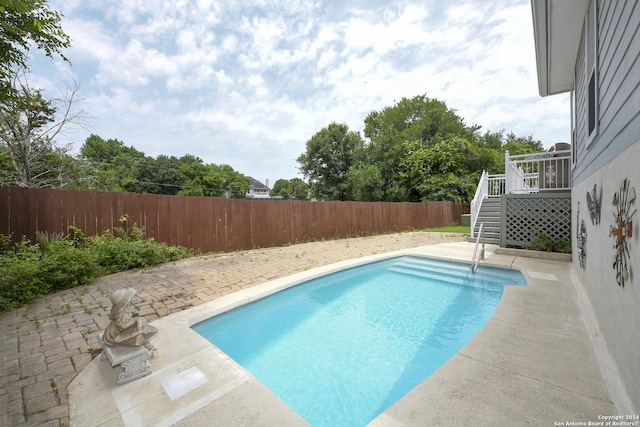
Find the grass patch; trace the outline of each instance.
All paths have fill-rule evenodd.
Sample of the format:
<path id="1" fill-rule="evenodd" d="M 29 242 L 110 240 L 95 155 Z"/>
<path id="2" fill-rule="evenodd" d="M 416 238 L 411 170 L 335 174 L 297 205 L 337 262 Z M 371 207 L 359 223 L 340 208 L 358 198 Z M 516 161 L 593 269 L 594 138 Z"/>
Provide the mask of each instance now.
<path id="1" fill-rule="evenodd" d="M 449 225 L 451 226 L 449 226 L 436 228 L 430 228 L 418 230 L 418 231 L 429 232 L 436 232 L 453 233 L 457 233 L 470 234 L 470 226 Z"/>

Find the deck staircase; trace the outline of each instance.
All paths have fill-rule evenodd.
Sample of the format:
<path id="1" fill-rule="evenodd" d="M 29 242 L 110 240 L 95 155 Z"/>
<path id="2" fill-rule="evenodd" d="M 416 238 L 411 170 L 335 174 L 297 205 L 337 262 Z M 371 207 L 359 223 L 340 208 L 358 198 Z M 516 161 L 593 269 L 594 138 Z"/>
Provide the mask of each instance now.
<path id="1" fill-rule="evenodd" d="M 505 151 L 505 174 L 491 174 L 483 171 L 471 204 L 471 231 L 469 241 L 474 243 L 481 224 L 484 223 L 485 244 L 500 244 L 501 236 L 501 195 L 506 194 L 526 194 L 550 191 L 570 191 L 572 181 L 571 158 L 572 152 L 569 144 L 559 143 L 545 152 L 510 156 L 509 151 Z"/>
<path id="2" fill-rule="evenodd" d="M 481 223 L 484 223 L 484 231 L 485 243 L 490 244 L 500 244 L 501 214 L 501 198 L 485 198 L 482 202 L 475 225 L 473 236 L 476 236 L 479 230 Z M 475 238 L 470 238 L 468 241 L 475 242 Z"/>

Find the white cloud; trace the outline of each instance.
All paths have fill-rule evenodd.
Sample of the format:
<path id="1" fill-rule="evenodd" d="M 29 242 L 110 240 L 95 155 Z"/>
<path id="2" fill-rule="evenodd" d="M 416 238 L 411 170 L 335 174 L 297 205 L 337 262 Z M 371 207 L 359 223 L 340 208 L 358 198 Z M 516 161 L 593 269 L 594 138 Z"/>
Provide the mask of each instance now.
<path id="1" fill-rule="evenodd" d="M 295 160 L 305 149 L 304 143 L 316 132 L 333 121 L 347 123 L 353 130 L 361 130 L 367 113 L 392 105 L 401 98 L 424 94 L 444 101 L 470 123 L 481 125 L 484 129 L 513 131 L 519 135 L 532 135 L 548 145 L 568 138 L 567 96 L 540 98 L 537 92 L 530 6 L 527 0 L 510 2 L 485 0 L 437 2 L 407 0 L 395 2 L 346 2 L 291 0 L 200 0 L 196 1 L 132 0 L 105 2 L 94 0 L 53 0 L 52 6 L 65 14 L 63 28 L 74 38 L 68 53 L 86 99 L 84 107 L 95 119 L 93 132 L 105 138 L 118 138 L 150 155 L 181 155 L 189 152 L 209 162 L 230 164 L 235 170 L 262 179 L 292 178 L 297 172 Z M 54 84 L 70 72 L 62 72 L 58 61 L 53 69 L 42 61 L 40 81 Z M 81 145 L 88 134 L 78 134 L 77 147 Z"/>

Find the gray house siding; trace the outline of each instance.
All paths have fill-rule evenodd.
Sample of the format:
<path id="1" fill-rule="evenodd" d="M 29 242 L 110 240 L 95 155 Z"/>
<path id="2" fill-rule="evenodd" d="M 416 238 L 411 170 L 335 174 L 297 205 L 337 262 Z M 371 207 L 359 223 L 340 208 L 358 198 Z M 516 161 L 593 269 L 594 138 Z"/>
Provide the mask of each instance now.
<path id="1" fill-rule="evenodd" d="M 576 64 L 575 86 L 576 112 L 575 124 L 576 128 L 576 153 L 574 175 L 574 185 L 582 182 L 640 139 L 640 32 L 638 23 L 640 23 L 640 4 L 635 1 L 598 1 L 598 35 L 597 39 L 598 95 L 598 134 L 588 147 L 587 124 L 587 86 L 586 82 L 584 33 Z"/>
<path id="2" fill-rule="evenodd" d="M 639 209 L 633 220 L 633 237 L 628 239 L 628 260 L 631 280 L 623 287 L 617 284 L 611 258 L 615 256 L 615 239 L 609 234 L 616 214 L 612 201 L 614 193 L 618 192 L 625 178 L 640 195 L 640 1 L 627 1 L 591 0 L 599 7 L 597 15 L 597 110 L 598 128 L 595 137 L 591 141 L 587 133 L 588 107 L 588 79 L 585 64 L 585 39 L 588 35 L 583 28 L 582 42 L 575 65 L 574 88 L 574 140 L 575 148 L 572 197 L 573 254 L 577 253 L 577 233 L 583 220 L 586 225 L 586 262 L 584 268 L 579 265 L 577 255 L 573 260 L 575 271 L 587 294 L 609 353 L 614 361 L 630 403 L 624 407 L 637 413 L 640 409 L 640 307 L 640 199 L 636 200 L 631 210 Z M 592 191 L 595 184 L 601 197 L 601 224 L 592 222 L 589 215 L 586 193 Z"/>

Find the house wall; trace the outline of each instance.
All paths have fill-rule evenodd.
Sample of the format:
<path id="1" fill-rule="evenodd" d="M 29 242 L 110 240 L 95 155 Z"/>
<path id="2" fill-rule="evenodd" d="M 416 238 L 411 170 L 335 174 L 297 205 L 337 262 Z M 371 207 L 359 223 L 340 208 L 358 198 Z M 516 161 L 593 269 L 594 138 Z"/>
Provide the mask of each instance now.
<path id="1" fill-rule="evenodd" d="M 610 227 L 614 225 L 614 206 L 611 201 L 625 177 L 640 196 L 640 5 L 634 1 L 597 1 L 598 7 L 598 115 L 599 124 L 597 136 L 590 143 L 586 130 L 586 92 L 585 51 L 583 42 L 576 62 L 575 91 L 575 153 L 574 184 L 572 192 L 572 207 L 573 253 L 577 254 L 577 231 L 584 219 L 587 236 L 585 269 L 580 268 L 578 256 L 574 256 L 573 263 L 579 279 L 587 293 L 609 352 L 615 361 L 624 388 L 636 413 L 640 412 L 640 229 L 640 213 L 634 216 L 633 237 L 628 239 L 630 277 L 623 288 L 617 284 L 612 259 L 615 255 L 614 238 L 609 235 Z M 589 213 L 586 194 L 592 190 L 595 184 L 601 198 L 601 224 L 592 224 Z M 630 207 L 640 210 L 640 197 Z"/>
<path id="2" fill-rule="evenodd" d="M 640 155 L 640 140 L 630 147 L 572 190 L 572 207 L 573 253 L 577 255 L 576 234 L 583 219 L 585 223 L 587 236 L 585 269 L 580 268 L 578 256 L 573 257 L 574 268 L 581 283 L 587 292 L 605 342 L 609 351 L 615 362 L 625 389 L 635 407 L 635 413 L 640 413 L 640 213 L 636 213 L 633 218 L 633 237 L 628 239 L 630 277 L 624 287 L 618 286 L 611 260 L 615 255 L 614 238 L 609 235 L 609 228 L 614 225 L 614 206 L 612 202 L 614 193 L 618 191 L 623 178 L 627 178 L 640 196 L 640 169 L 637 165 Z M 601 220 L 599 224 L 592 223 L 587 205 L 586 193 L 593 191 L 594 183 L 597 189 L 596 193 L 601 195 Z M 640 209 L 640 198 L 639 196 L 631 210 Z"/>
<path id="3" fill-rule="evenodd" d="M 576 63 L 575 88 L 576 117 L 575 122 L 576 145 L 574 177 L 574 185 L 582 183 L 636 142 L 640 135 L 640 5 L 634 1 L 603 1 L 598 2 L 598 65 L 599 109 L 598 113 L 599 123 L 597 136 L 588 147 L 587 126 L 587 79 L 585 67 L 585 43 L 583 38 Z"/>

